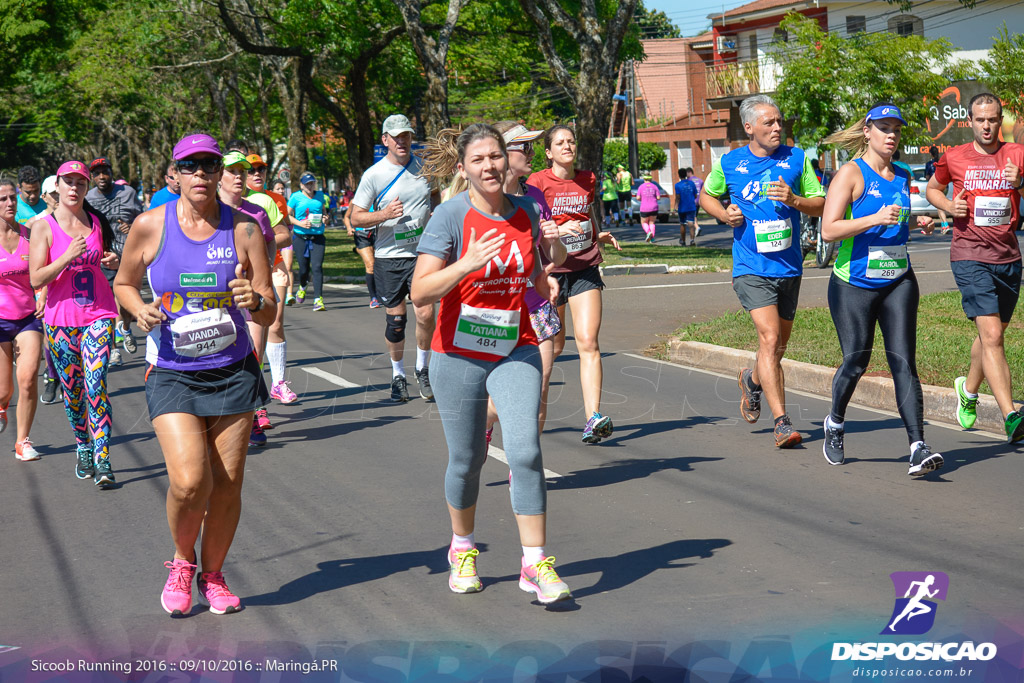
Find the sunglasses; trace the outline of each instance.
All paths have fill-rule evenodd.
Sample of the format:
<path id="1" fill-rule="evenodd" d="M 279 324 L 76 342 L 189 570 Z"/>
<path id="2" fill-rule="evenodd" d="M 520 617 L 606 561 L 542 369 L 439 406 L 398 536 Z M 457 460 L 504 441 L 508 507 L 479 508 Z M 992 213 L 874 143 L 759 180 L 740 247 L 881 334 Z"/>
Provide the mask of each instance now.
<path id="1" fill-rule="evenodd" d="M 223 170 L 223 163 L 221 158 L 206 158 L 204 159 L 184 159 L 176 162 L 176 166 L 179 172 L 189 175 L 194 174 L 200 167 L 207 174 L 212 174 Z"/>
<path id="2" fill-rule="evenodd" d="M 516 143 L 508 144 L 506 148 L 508 152 L 509 151 L 518 151 L 526 155 L 530 155 L 533 151 L 533 146 L 532 142 L 530 143 Z"/>

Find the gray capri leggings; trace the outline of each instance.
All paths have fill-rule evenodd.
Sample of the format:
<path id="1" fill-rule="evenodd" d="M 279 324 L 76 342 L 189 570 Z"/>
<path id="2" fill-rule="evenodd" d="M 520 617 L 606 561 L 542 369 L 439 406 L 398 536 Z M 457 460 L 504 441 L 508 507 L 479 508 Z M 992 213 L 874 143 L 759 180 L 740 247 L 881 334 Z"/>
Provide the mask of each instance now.
<path id="1" fill-rule="evenodd" d="M 445 476 L 445 493 L 448 503 L 457 510 L 467 509 L 477 502 L 481 469 L 486 459 L 485 435 L 488 395 L 493 399 L 502 427 L 503 443 L 512 473 L 511 497 L 513 511 L 520 515 L 538 515 L 546 512 L 546 486 L 539 440 L 538 423 L 541 389 L 541 359 L 537 346 L 522 346 L 514 349 L 509 356 L 497 362 L 472 359 L 456 354 L 432 353 L 429 368 L 430 378 L 449 450 L 449 461 Z"/>

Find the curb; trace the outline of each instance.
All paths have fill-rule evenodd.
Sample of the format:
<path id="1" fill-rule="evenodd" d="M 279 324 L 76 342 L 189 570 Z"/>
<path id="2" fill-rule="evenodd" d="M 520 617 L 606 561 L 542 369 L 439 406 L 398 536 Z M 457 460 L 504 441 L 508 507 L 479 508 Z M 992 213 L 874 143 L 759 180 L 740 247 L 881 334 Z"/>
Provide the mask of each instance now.
<path id="1" fill-rule="evenodd" d="M 731 374 L 754 364 L 755 352 L 741 350 L 704 343 L 674 339 L 669 342 L 669 360 L 675 363 Z M 782 359 L 786 387 L 816 394 L 826 398 L 832 395 L 832 379 L 836 369 L 787 359 Z M 869 407 L 898 412 L 893 380 L 889 378 L 864 376 L 858 383 L 852 401 Z M 958 400 L 954 389 L 922 384 L 925 419 L 957 425 L 956 416 Z M 995 399 L 991 395 L 981 394 L 978 402 L 975 429 L 1004 434 L 1004 422 Z"/>

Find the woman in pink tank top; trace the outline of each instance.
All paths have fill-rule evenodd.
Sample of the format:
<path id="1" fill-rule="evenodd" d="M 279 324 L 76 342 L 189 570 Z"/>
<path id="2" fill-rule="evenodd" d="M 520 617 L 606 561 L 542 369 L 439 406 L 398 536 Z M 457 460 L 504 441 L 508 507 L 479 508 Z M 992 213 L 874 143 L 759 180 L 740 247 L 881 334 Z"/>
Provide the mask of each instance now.
<path id="1" fill-rule="evenodd" d="M 7 427 L 7 408 L 14 393 L 15 359 L 19 398 L 17 409 L 17 434 L 15 442 L 15 456 L 22 461 L 38 460 L 39 456 L 29 437 L 36 409 L 37 389 L 37 378 L 42 346 L 42 328 L 40 320 L 45 294 L 36 302 L 29 278 L 29 250 L 27 230 L 16 222 L 17 197 L 14 181 L 3 179 L 0 183 L 0 433 Z"/>
<path id="2" fill-rule="evenodd" d="M 106 379 L 113 337 L 113 322 L 117 315 L 117 308 L 112 291 L 100 267 L 117 268 L 117 257 L 111 250 L 113 234 L 105 220 L 84 202 L 90 174 L 81 161 L 67 161 L 57 170 L 59 203 L 53 213 L 32 223 L 29 261 L 31 285 L 36 288 L 48 287 L 43 319 L 49 348 L 64 390 L 65 409 L 77 443 L 76 476 L 81 479 L 91 478 L 98 487 L 106 489 L 116 485 L 109 459 L 112 413 L 107 391 Z"/>

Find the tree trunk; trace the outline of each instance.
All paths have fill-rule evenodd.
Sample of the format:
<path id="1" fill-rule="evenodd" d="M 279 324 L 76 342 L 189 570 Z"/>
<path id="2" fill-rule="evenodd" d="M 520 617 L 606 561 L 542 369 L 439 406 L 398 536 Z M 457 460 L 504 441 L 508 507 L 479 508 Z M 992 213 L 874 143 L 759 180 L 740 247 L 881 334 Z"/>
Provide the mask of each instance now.
<path id="1" fill-rule="evenodd" d="M 595 73 L 582 70 L 577 80 L 576 114 L 577 166 L 597 173 L 601 171 L 603 164 L 603 152 L 612 106 L 611 98 L 615 91 L 616 81 L 602 78 Z"/>
<path id="2" fill-rule="evenodd" d="M 292 192 L 300 189 L 299 178 L 308 169 L 308 156 L 305 135 L 305 126 L 304 109 L 305 99 L 303 90 L 298 86 L 299 73 L 297 59 L 289 57 L 281 67 L 276 65 L 272 70 L 272 76 L 278 89 L 279 97 L 285 114 L 288 130 L 288 139 L 287 152 Z"/>
<path id="3" fill-rule="evenodd" d="M 406 29 L 427 80 L 427 89 L 422 100 L 423 118 L 421 122 L 427 136 L 433 136 L 440 130 L 449 126 L 447 58 L 450 40 L 461 10 L 469 0 L 449 0 L 448 11 L 445 23 L 441 28 L 436 39 L 427 35 L 422 23 L 420 11 L 420 0 L 392 0 L 401 12 Z"/>

